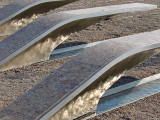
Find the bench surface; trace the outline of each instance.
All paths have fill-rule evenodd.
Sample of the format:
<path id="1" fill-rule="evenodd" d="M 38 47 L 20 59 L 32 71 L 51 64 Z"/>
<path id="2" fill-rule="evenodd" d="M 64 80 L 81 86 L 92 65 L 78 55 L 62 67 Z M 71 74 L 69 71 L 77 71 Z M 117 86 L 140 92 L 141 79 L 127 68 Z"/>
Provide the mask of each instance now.
<path id="1" fill-rule="evenodd" d="M 56 2 L 54 3 L 59 2 L 66 2 L 66 4 L 72 2 L 76 0 L 14 0 L 13 2 L 7 5 L 0 9 L 0 24 L 2 24 L 7 21 L 11 19 L 21 13 L 28 9 L 30 9 L 30 8 L 40 4 L 45 3 Z"/>
<path id="2" fill-rule="evenodd" d="M 124 64 L 122 60 L 129 59 L 130 63 L 126 65 L 133 67 L 139 63 L 135 61 L 141 61 L 147 58 L 145 55 L 153 53 L 155 52 L 148 52 L 151 50 L 155 51 L 154 49 L 160 48 L 160 30 L 155 31 L 143 33 L 119 38 L 111 39 L 101 44 L 88 48 L 80 54 L 74 57 L 60 68 L 52 73 L 47 77 L 30 90 L 8 106 L 0 112 L 0 119 L 3 120 L 28 120 L 26 119 L 32 120 L 41 118 L 42 119 L 47 119 L 49 118 L 59 110 L 76 96 L 83 90 L 84 90 L 88 87 L 105 73 L 118 64 Z M 134 56 L 134 62 L 129 57 L 142 52 L 145 53 L 139 56 Z M 121 66 L 125 68 L 127 66 Z M 120 68 L 116 68 L 117 70 Z"/>
<path id="3" fill-rule="evenodd" d="M 158 7 L 155 5 L 145 4 L 137 3 L 134 3 L 130 4 L 126 4 L 110 6 L 101 7 L 85 9 L 68 11 L 56 13 L 57 14 L 51 14 L 41 17 L 35 21 L 29 24 L 25 27 L 21 29 L 12 35 L 0 42 L 0 66 L 16 56 L 28 48 L 35 43 L 39 41 L 50 33 L 64 25 L 70 23 L 77 20 L 100 17 L 104 16 L 108 16 L 118 14 L 127 12 L 142 11 L 155 9 Z M 31 4 L 29 3 L 32 2 L 37 1 L 35 0 L 33 1 L 31 1 L 27 4 Z"/>

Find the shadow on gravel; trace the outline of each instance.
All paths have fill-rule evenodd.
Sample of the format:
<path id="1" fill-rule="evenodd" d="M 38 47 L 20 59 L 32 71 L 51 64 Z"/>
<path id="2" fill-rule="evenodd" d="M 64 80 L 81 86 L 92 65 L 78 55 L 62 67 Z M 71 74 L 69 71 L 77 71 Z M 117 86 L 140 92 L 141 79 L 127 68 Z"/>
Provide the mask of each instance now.
<path id="1" fill-rule="evenodd" d="M 122 85 L 126 84 L 130 82 L 132 82 L 138 80 L 139 80 L 139 79 L 129 76 L 122 76 L 118 81 L 113 84 L 110 88 L 112 88 Z"/>

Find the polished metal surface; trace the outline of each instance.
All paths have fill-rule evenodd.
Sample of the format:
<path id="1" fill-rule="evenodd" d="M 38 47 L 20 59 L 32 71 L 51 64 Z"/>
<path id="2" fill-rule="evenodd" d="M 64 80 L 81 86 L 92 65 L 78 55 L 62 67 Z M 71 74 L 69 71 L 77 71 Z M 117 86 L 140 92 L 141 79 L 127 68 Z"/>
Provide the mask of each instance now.
<path id="1" fill-rule="evenodd" d="M 86 48 L 91 47 L 97 45 L 106 41 L 107 40 L 102 40 L 104 41 L 100 41 L 87 44 L 78 45 L 70 47 L 62 48 L 53 50 L 51 54 L 50 55 L 49 60 L 59 59 L 71 56 L 74 56 L 85 49 Z"/>
<path id="2" fill-rule="evenodd" d="M 106 96 L 103 95 L 103 96 L 100 100 L 97 107 L 96 112 L 98 114 L 102 114 L 104 112 L 109 111 L 128 104 L 152 95 L 160 92 L 160 79 L 158 78 L 155 79 L 154 76 L 150 76 L 152 77 L 144 78 L 144 79 L 133 82 L 117 87 L 117 91 L 116 88 L 111 89 L 106 91 L 106 93 L 115 91 L 117 92 Z M 160 77 L 160 74 L 156 75 L 159 77 Z M 142 81 L 142 84 L 138 84 L 141 83 Z M 118 90 L 119 88 L 119 92 Z M 151 80 L 148 80 L 149 79 Z M 122 89 L 124 90 L 121 90 Z"/>
<path id="3" fill-rule="evenodd" d="M 160 30 L 156 30 L 156 31 L 127 36 L 109 40 L 101 44 L 88 48 L 80 54 L 74 57 L 57 70 L 52 73 L 44 79 L 31 89 L 25 94 L 21 96 L 0 112 L 0 120 L 18 120 L 27 119 L 32 120 L 36 119 L 45 120 L 60 120 L 73 119 L 89 111 L 96 109 L 98 103 L 100 98 L 108 88 L 122 76 L 125 72 L 149 57 L 159 52 L 160 44 Z"/>
<path id="4" fill-rule="evenodd" d="M 25 26 L 34 20 L 41 16 L 46 12 L 47 12 L 52 9 L 54 9 L 61 6 L 65 5 L 72 2 L 77 1 L 75 0 L 14 0 L 13 2 L 7 5 L 0 9 L 0 35 L 9 35 L 14 33 L 21 28 Z"/>
<path id="5" fill-rule="evenodd" d="M 84 49 L 85 48 L 81 49 L 78 49 L 70 51 L 59 53 L 55 54 L 51 54 L 49 58 L 49 61 L 56 60 L 56 59 L 60 59 L 68 57 L 74 56 L 83 51 Z M 75 47 L 76 47 L 76 46 L 75 45 Z"/>
<path id="6" fill-rule="evenodd" d="M 67 11 L 57 13 L 44 16 L 29 24 L 12 35 L 0 42 L 0 70 L 2 71 L 10 69 L 27 65 L 37 62 L 42 61 L 49 59 L 50 54 L 57 45 L 58 45 L 68 38 L 70 33 L 81 30 L 101 20 L 102 17 L 107 16 L 128 12 L 140 11 L 156 9 L 158 7 L 155 5 L 136 3 L 132 3 L 130 4 L 124 4 L 120 5 L 108 6 L 93 8 L 77 10 Z"/>

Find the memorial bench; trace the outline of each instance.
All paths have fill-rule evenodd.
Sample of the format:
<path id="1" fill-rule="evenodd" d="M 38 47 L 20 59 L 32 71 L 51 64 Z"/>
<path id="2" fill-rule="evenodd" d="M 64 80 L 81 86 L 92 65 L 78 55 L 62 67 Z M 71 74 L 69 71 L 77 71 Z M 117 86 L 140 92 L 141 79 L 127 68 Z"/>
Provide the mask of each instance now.
<path id="1" fill-rule="evenodd" d="M 49 11 L 49 10 L 54 9 L 61 6 L 65 5 L 72 2 L 77 1 L 75 0 L 14 0 L 13 2 L 7 5 L 0 9 L 0 35 L 8 35 L 12 34 L 32 21 L 39 15 Z M 19 21 L 23 19 L 26 19 L 26 21 L 22 21 L 21 24 L 20 23 L 18 24 Z M 24 24 L 25 25 L 20 25 L 22 24 Z M 30 19 L 32 20 L 29 20 Z"/>
<path id="2" fill-rule="evenodd" d="M 7 38 L 0 42 L 0 70 L 2 71 L 31 64 L 37 62 L 41 61 L 46 60 L 49 58 L 50 54 L 56 46 L 63 42 L 63 41 L 67 39 L 68 35 L 73 32 L 81 30 L 101 20 L 101 18 L 127 12 L 143 11 L 148 10 L 156 9 L 158 7 L 155 5 L 146 4 L 138 3 L 132 3 L 130 4 L 126 4 L 110 6 L 101 7 L 85 9 L 75 10 L 60 12 L 43 16 L 31 23 L 21 29 Z"/>
<path id="3" fill-rule="evenodd" d="M 0 120 L 33 120 L 37 119 L 42 120 L 54 120 L 73 119 L 91 110 L 95 109 L 100 98 L 107 89 L 122 76 L 125 72 L 149 57 L 159 52 L 160 44 L 160 30 L 149 32 L 112 39 L 109 40 L 85 50 L 80 54 L 76 56 L 45 78 L 26 93 L 14 101 L 0 112 Z M 0 69 L 4 70 L 29 64 L 42 60 L 45 60 L 56 46 L 66 39 L 65 37 L 70 33 L 84 28 L 100 20 L 101 17 L 114 15 L 126 12 L 130 12 L 155 9 L 156 5 L 141 4 L 137 3 L 133 4 L 120 5 L 105 7 L 94 8 L 79 10 L 60 12 L 55 14 L 42 17 L 17 32 L 4 40 L 0 42 Z M 37 48 L 41 42 L 44 46 L 52 44 L 45 50 L 41 47 Z M 26 55 L 33 56 L 35 57 L 28 60 Z M 37 53 L 31 54 L 35 49 Z M 55 39 L 52 41 L 51 39 L 53 35 Z M 43 54 L 47 52 L 47 56 Z M 22 60 L 26 58 L 26 62 Z"/>
<path id="4" fill-rule="evenodd" d="M 37 119 L 42 120 L 62 120 L 65 118 L 73 119 L 78 116 L 90 110 L 95 109 L 97 105 L 100 98 L 106 90 L 124 74 L 128 70 L 132 68 L 141 62 L 160 51 L 160 29 L 155 31 L 149 32 L 132 35 L 113 39 L 108 40 L 101 44 L 88 48 L 78 55 L 74 57 L 69 61 L 63 65 L 58 69 L 45 78 L 35 86 L 26 93 L 13 102 L 7 107 L 0 111 L 0 120 L 33 120 Z"/>

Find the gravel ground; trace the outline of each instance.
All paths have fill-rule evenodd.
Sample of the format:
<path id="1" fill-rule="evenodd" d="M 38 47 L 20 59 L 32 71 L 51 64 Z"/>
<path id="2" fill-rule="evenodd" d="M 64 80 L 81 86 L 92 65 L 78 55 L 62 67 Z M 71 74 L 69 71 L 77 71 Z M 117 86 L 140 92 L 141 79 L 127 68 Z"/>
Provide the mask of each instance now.
<path id="1" fill-rule="evenodd" d="M 72 34 L 68 40 L 63 44 L 59 46 L 59 48 L 69 46 L 85 43 L 87 43 L 123 36 L 149 31 L 154 31 L 152 30 L 160 29 L 160 9 L 144 12 L 128 13 L 114 16 L 109 19 L 104 20 L 96 24 L 89 27 L 84 30 L 77 33 Z M 0 109 L 5 107 L 18 97 L 23 94 L 36 84 L 43 78 L 51 72 L 58 68 L 71 58 L 63 58 L 65 59 L 56 60 L 48 62 L 42 62 L 38 63 L 28 66 L 24 67 L 3 72 L 0 72 Z M 109 119 L 113 120 L 118 119 L 128 120 L 133 119 L 160 119 L 159 114 L 160 116 L 160 93 L 136 102 L 117 109 L 111 111 L 104 114 L 100 116 L 93 118 L 93 120 L 104 120 Z M 150 58 L 126 73 L 120 80 L 113 85 L 113 87 L 123 84 L 155 74 L 160 73 L 160 53 Z M 52 13 L 65 10 L 82 8 L 103 6 L 107 5 L 111 5 L 124 3 L 141 2 L 146 3 L 157 4 L 160 8 L 160 0 L 102 0 L 81 0 L 57 9 L 46 14 Z M 9 0 L 0 0 L 0 7 L 1 7 L 11 1 Z M 0 39 L 1 41 L 3 39 L 8 36 L 2 36 Z"/>

